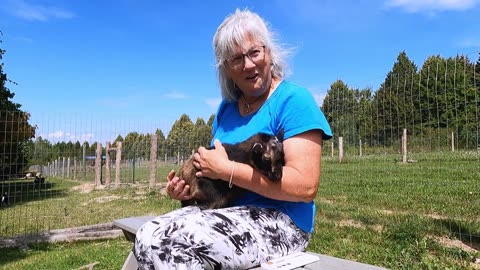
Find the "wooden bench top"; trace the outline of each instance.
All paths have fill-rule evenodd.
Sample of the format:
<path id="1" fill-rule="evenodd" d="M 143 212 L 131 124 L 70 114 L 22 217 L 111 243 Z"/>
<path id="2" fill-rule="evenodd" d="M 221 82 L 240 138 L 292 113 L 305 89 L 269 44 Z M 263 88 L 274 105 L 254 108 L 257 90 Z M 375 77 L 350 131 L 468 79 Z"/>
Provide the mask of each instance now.
<path id="1" fill-rule="evenodd" d="M 313 254 L 319 257 L 319 260 L 310 264 L 309 264 L 297 269 L 322 270 L 343 270 L 347 269 L 360 270 L 383 270 L 387 268 L 383 268 L 367 264 L 352 261 L 334 257 L 311 252 L 307 253 Z M 122 229 L 127 240 L 132 241 L 132 243 L 135 239 L 135 235 L 138 229 L 146 222 L 154 218 L 154 216 L 141 216 L 137 217 L 132 217 L 114 220 L 112 224 Z M 126 267 L 127 264 L 136 265 L 136 262 L 130 261 L 135 259 L 134 258 L 131 253 L 125 263 L 123 270 L 124 269 L 137 269 L 133 267 Z M 259 270 L 264 269 L 260 267 L 255 267 L 250 270 Z"/>
<path id="2" fill-rule="evenodd" d="M 140 216 L 138 217 L 132 217 L 114 220 L 112 225 L 119 227 L 123 232 L 128 241 L 134 242 L 136 233 L 139 228 L 146 222 L 153 219 L 155 217 L 153 216 Z"/>

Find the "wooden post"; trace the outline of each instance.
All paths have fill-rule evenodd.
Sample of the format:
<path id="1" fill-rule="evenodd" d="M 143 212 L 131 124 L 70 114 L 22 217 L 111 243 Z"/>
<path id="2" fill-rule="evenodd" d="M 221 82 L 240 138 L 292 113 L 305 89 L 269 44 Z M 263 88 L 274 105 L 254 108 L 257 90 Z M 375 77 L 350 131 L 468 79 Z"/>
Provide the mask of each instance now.
<path id="1" fill-rule="evenodd" d="M 407 129 L 403 129 L 403 135 L 401 140 L 402 142 L 402 163 L 406 163 L 407 161 Z"/>
<path id="2" fill-rule="evenodd" d="M 77 177 L 77 160 L 75 156 L 74 158 L 74 164 L 73 175 L 73 179 L 76 179 Z"/>
<path id="3" fill-rule="evenodd" d="M 102 149 L 102 144 L 97 142 L 96 154 L 95 163 L 95 186 L 100 186 L 101 184 L 101 175 Z"/>
<path id="4" fill-rule="evenodd" d="M 164 165 L 167 165 L 167 154 L 165 154 L 165 161 Z"/>
<path id="5" fill-rule="evenodd" d="M 339 137 L 339 162 L 342 162 L 343 160 L 343 137 Z"/>
<path id="6" fill-rule="evenodd" d="M 116 144 L 116 164 L 115 183 L 115 187 L 117 187 L 117 189 L 120 185 L 121 169 L 121 163 L 122 147 L 122 143 L 121 141 L 117 141 Z"/>
<path id="7" fill-rule="evenodd" d="M 85 181 L 86 177 L 86 143 L 84 143 L 82 148 L 83 152 L 82 150 L 83 164 L 83 177 Z"/>
<path id="8" fill-rule="evenodd" d="M 111 178 L 110 174 L 111 168 L 111 163 L 110 154 L 111 146 L 110 142 L 107 141 L 106 144 L 106 161 L 105 166 L 106 164 L 105 171 L 105 175 L 106 177 L 105 184 L 108 189 L 110 186 Z"/>
<path id="9" fill-rule="evenodd" d="M 454 132 L 451 132 L 451 151 L 454 152 L 455 151 L 454 140 Z"/>
<path id="10" fill-rule="evenodd" d="M 334 143 L 332 139 L 331 141 L 331 155 L 332 159 L 334 156 Z"/>
<path id="11" fill-rule="evenodd" d="M 359 155 L 361 158 L 362 154 L 362 141 L 363 140 L 359 139 Z"/>
<path id="12" fill-rule="evenodd" d="M 180 161 L 180 155 L 178 151 L 177 153 L 177 164 L 181 165 L 179 164 L 181 164 Z"/>
<path id="13" fill-rule="evenodd" d="M 157 173 L 157 145 L 158 135 L 154 133 L 151 137 L 151 141 L 150 158 L 150 175 L 149 188 L 153 188 L 155 186 Z"/>
<path id="14" fill-rule="evenodd" d="M 68 157 L 67 162 L 67 172 L 66 177 L 69 178 L 70 178 L 70 161 L 71 163 L 70 157 Z"/>

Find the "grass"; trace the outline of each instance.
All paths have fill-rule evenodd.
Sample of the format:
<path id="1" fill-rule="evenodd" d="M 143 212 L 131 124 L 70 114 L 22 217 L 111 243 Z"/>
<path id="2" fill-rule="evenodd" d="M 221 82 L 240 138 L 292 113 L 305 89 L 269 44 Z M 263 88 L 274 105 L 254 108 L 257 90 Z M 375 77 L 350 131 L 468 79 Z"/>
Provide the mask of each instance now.
<path id="1" fill-rule="evenodd" d="M 124 261 L 133 245 L 121 238 L 117 239 L 104 241 L 96 241 L 69 243 L 49 244 L 45 243 L 33 245 L 25 250 L 11 249 L 2 249 L 0 256 L 0 269 L 75 269 L 85 265 L 97 262 L 94 269 L 121 269 Z"/>
<path id="2" fill-rule="evenodd" d="M 366 156 L 359 158 L 346 158 L 341 164 L 331 158 L 324 158 L 322 166 L 322 182 L 316 199 L 317 209 L 315 230 L 308 249 L 315 252 L 393 269 L 479 269 L 480 265 L 473 263 L 479 257 L 480 231 L 480 158 L 477 153 L 419 154 L 409 157 L 417 162 L 401 164 L 397 156 Z M 150 214 L 158 215 L 179 207 L 178 203 L 145 188 L 146 182 L 131 187 L 109 190 L 96 190 L 86 194 L 73 188 L 81 186 L 84 182 L 59 179 L 48 179 L 51 186 L 40 192 L 41 196 L 30 195 L 14 206 L 0 211 L 0 234 L 34 231 L 50 228 L 61 228 L 108 222 L 117 218 Z M 119 269 L 131 248 L 132 244 L 121 238 L 107 241 L 33 245 L 26 250 L 7 248 L 0 249 L 0 269 L 72 269 L 94 262 L 98 262 L 94 269 Z M 161 168 L 158 177 L 163 179 L 170 168 Z M 21 226 L 22 220 L 32 220 L 31 225 Z"/>

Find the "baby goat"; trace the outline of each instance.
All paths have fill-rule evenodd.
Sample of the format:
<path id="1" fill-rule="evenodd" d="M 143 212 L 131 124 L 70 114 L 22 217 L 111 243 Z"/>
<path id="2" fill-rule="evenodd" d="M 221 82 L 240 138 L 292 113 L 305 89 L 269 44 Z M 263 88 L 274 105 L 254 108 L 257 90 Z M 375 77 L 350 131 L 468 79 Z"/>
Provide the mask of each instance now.
<path id="1" fill-rule="evenodd" d="M 257 133 L 246 140 L 236 144 L 222 144 L 225 149 L 230 160 L 247 164 L 258 170 L 265 175 L 272 181 L 276 182 L 281 180 L 282 176 L 282 169 L 285 164 L 282 140 L 284 133 L 282 128 L 276 136 L 263 133 Z M 180 168 L 178 176 L 186 182 L 190 187 L 190 192 L 193 196 L 193 199 L 181 201 L 182 208 L 189 205 L 197 205 L 203 209 L 207 209 L 222 208 L 231 206 L 233 201 L 244 191 L 244 189 L 234 185 L 230 188 L 228 182 L 221 180 L 214 180 L 204 177 L 196 177 L 197 169 L 193 166 L 193 156 Z"/>

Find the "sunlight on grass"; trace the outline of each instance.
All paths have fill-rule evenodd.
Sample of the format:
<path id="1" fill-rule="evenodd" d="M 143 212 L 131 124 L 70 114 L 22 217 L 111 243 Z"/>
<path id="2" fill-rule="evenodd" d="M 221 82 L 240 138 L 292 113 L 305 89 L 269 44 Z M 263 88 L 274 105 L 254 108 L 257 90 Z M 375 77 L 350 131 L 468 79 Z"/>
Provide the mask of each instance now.
<path id="1" fill-rule="evenodd" d="M 478 156 L 458 153 L 441 155 L 416 154 L 415 163 L 401 164 L 397 156 L 368 156 L 346 159 L 341 163 L 327 157 L 322 164 L 322 179 L 316 199 L 317 210 L 315 230 L 307 250 L 324 254 L 394 269 L 475 269 L 474 259 L 480 257 L 478 250 L 480 243 L 480 164 Z M 104 189 L 85 192 L 86 182 L 52 178 L 50 189 L 22 203 L 0 211 L 0 232 L 10 232 L 21 233 L 110 222 L 115 219 L 132 216 L 159 215 L 180 207 L 179 203 L 161 195 L 158 189 L 149 190 L 147 181 L 138 181 L 118 189 Z M 0 269 L 72 269 L 94 262 L 98 262 L 94 269 L 120 269 L 133 244 L 120 238 L 115 240 L 61 244 L 40 244 L 23 251 L 16 249 L 0 249 Z M 164 168 L 160 175 L 165 175 L 172 168 Z M 20 226 L 24 222 L 29 226 Z"/>

